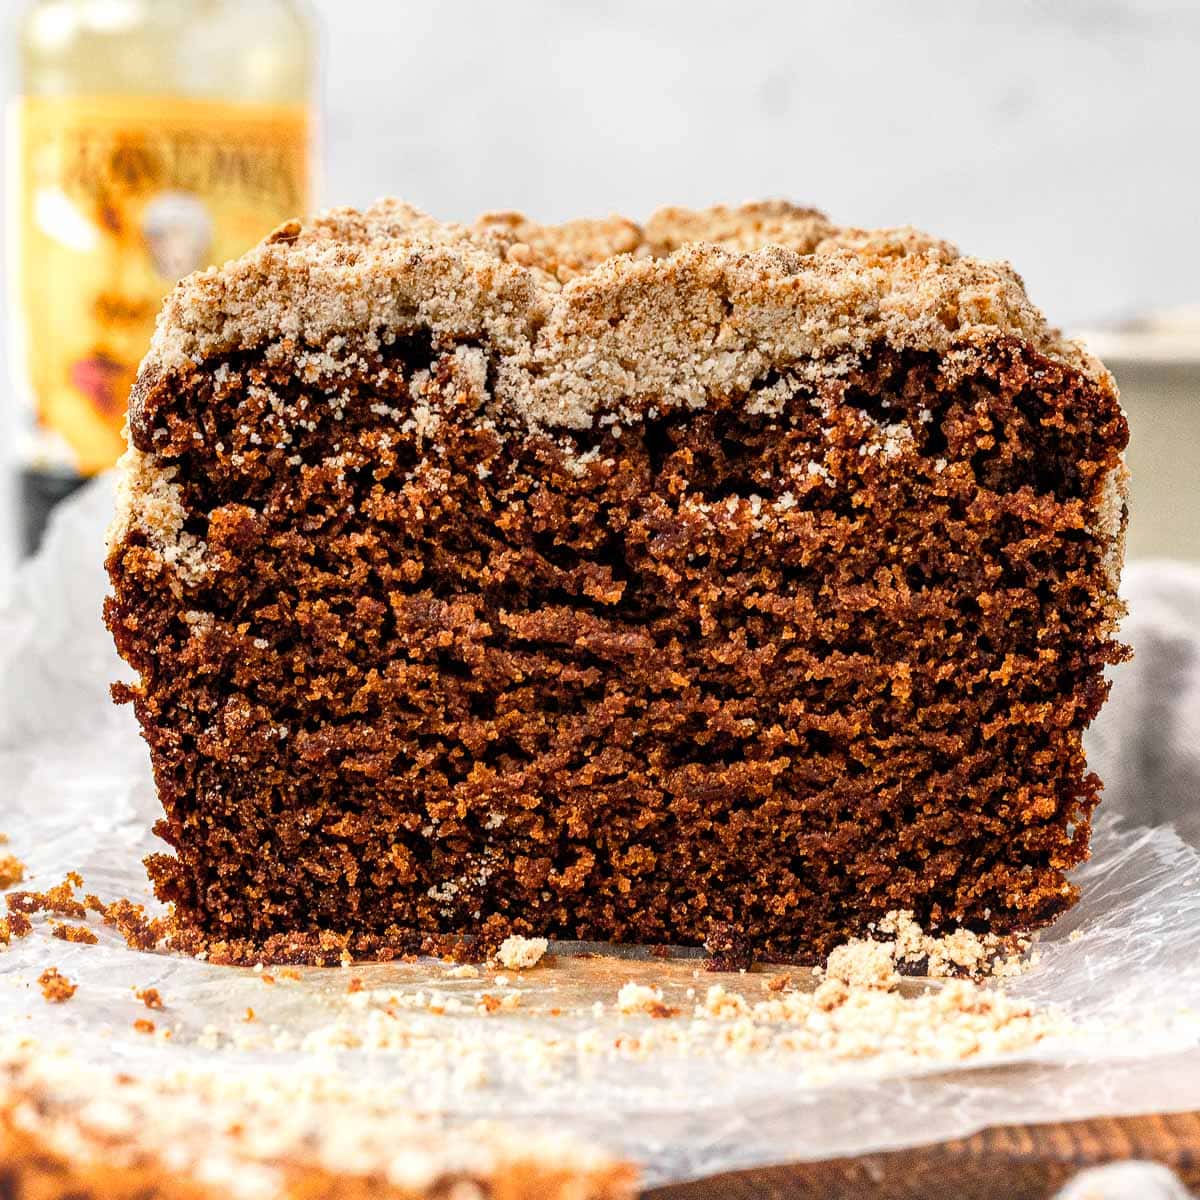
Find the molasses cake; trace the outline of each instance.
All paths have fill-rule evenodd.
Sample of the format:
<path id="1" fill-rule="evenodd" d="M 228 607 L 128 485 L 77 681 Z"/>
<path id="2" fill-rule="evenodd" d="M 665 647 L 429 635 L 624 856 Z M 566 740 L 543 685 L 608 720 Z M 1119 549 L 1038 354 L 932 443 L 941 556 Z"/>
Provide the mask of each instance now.
<path id="1" fill-rule="evenodd" d="M 1105 666 L 1123 658 L 1117 628 L 1127 427 L 1108 371 L 1045 323 L 1009 266 L 972 259 L 914 229 L 858 230 L 784 203 L 658 213 L 643 227 L 619 218 L 544 227 L 516 214 L 491 214 L 471 226 L 442 224 L 397 201 L 284 226 L 242 260 L 185 279 L 168 301 L 132 396 L 119 512 L 110 535 L 108 625 L 138 681 L 116 693 L 132 702 L 151 755 L 171 855 L 153 856 L 148 870 L 180 926 L 214 942 L 377 946 L 405 936 L 494 933 L 745 948 L 768 957 L 816 956 L 898 908 L 933 928 L 959 924 L 1000 933 L 1045 924 L 1074 900 L 1066 872 L 1085 857 L 1100 781 L 1087 769 L 1080 737 L 1106 697 Z"/>

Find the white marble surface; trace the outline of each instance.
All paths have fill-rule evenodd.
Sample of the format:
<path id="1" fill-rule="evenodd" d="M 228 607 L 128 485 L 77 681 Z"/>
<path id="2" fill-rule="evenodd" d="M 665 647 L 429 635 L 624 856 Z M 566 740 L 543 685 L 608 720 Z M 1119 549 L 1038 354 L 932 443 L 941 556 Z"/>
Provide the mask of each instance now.
<path id="1" fill-rule="evenodd" d="M 973 253 L 1012 259 L 1051 318 L 1069 327 L 1197 300 L 1200 242 L 1194 230 L 1200 163 L 1191 150 L 1200 138 L 1200 7 L 1194 0 L 962 1 L 955 4 L 849 0 L 836 4 L 791 4 L 766 0 L 607 0 L 398 3 L 393 0 L 314 0 L 325 35 L 324 202 L 364 203 L 385 192 L 403 195 L 440 215 L 465 218 L 484 208 L 519 207 L 546 219 L 617 210 L 641 216 L 663 201 L 696 203 L 781 194 L 817 204 L 842 220 L 862 224 L 914 222 L 950 237 Z M 11 38 L 5 37 L 0 92 L 11 91 Z M 9 23 L 18 6 L 9 0 L 0 19 Z"/>

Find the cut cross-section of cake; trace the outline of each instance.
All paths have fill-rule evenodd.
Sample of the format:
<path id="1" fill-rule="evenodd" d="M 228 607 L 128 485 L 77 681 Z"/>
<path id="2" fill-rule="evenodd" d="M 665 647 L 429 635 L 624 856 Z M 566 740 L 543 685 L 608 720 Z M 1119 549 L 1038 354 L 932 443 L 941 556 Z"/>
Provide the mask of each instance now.
<path id="1" fill-rule="evenodd" d="M 979 261 L 912 229 L 852 230 L 783 203 L 658 214 L 643 228 L 621 219 L 542 227 L 517 214 L 491 214 L 472 226 L 443 225 L 396 201 L 285 226 L 240 261 L 186 279 L 168 300 L 132 398 L 120 507 L 110 538 L 108 624 L 140 682 L 118 694 L 134 701 L 165 813 L 157 830 L 175 852 L 151 859 L 150 874 L 182 926 L 210 939 L 373 945 L 407 934 L 496 933 L 746 948 L 767 956 L 817 955 L 892 909 L 912 910 L 924 924 L 1009 931 L 1044 924 L 1074 900 L 1067 871 L 1084 858 L 1100 781 L 1087 769 L 1080 737 L 1106 697 L 1105 666 L 1122 658 L 1117 629 L 1127 427 L 1110 374 L 1045 323 L 1009 266 Z"/>

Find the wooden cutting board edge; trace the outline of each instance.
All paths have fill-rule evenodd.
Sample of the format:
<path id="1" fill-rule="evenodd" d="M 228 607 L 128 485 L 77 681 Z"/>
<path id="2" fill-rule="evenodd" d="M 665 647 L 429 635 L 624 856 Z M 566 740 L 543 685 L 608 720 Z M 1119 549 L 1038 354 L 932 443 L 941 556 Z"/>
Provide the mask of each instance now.
<path id="1" fill-rule="evenodd" d="M 785 1165 L 718 1176 L 690 1183 L 653 1189 L 643 1194 L 646 1200 L 886 1200 L 1046 1200 L 1079 1171 L 1109 1162 L 1142 1159 L 1158 1162 L 1174 1170 L 1189 1188 L 1200 1191 L 1200 1111 L 1055 1123 L 990 1127 L 970 1137 L 927 1146 L 856 1157 Z"/>

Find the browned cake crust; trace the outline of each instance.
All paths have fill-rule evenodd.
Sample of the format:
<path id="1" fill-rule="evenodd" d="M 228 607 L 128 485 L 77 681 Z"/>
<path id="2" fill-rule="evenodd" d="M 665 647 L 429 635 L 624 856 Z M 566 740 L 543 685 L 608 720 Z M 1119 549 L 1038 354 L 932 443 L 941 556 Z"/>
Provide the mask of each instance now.
<path id="1" fill-rule="evenodd" d="M 1044 323 L 1013 272 L 911 230 L 857 231 L 781 203 L 656 215 L 643 230 L 621 218 L 546 228 L 509 213 L 458 228 L 393 202 L 284 227 L 243 260 L 186 280 L 169 300 L 132 398 L 121 507 L 110 538 L 108 625 L 141 682 L 129 692 L 150 750 L 172 855 L 152 858 L 151 875 L 184 924 L 216 940 L 290 935 L 476 933 L 485 923 L 550 936 L 746 946 L 773 956 L 818 954 L 898 907 L 935 926 L 958 922 L 1004 931 L 1045 923 L 1074 899 L 1064 872 L 1084 858 L 1099 781 L 1086 770 L 1080 735 L 1105 698 L 1104 666 L 1115 661 L 1127 429 L 1109 373 Z"/>

